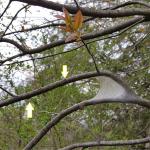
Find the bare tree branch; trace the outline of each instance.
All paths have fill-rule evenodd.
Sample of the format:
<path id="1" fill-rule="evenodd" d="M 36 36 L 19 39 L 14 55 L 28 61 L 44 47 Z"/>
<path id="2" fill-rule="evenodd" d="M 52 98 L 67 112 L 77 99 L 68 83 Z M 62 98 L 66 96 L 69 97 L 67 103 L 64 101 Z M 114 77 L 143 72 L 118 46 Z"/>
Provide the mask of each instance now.
<path id="1" fill-rule="evenodd" d="M 95 58 L 93 54 L 90 50 L 88 46 L 81 37 L 81 40 L 87 50 L 93 61 L 96 71 L 99 72 L 99 71 Z"/>
<path id="2" fill-rule="evenodd" d="M 105 17 L 109 18 L 108 17 L 114 18 L 119 17 L 124 17 L 137 15 L 148 16 L 146 17 L 150 16 L 150 10 L 148 9 L 134 8 L 130 8 L 122 10 L 95 10 L 87 8 L 79 8 L 81 9 L 84 16 L 98 17 L 102 18 Z M 14 0 L 12 1 L 17 1 L 29 4 L 30 5 L 40 6 L 41 7 L 50 9 L 58 11 L 61 11 L 62 13 L 62 8 L 64 7 L 71 13 L 75 14 L 77 10 L 77 8 L 73 6 L 71 6 L 65 5 L 50 1 L 44 0 L 37 0 L 39 1 L 35 0 Z"/>
<path id="3" fill-rule="evenodd" d="M 3 64 L 3 66 L 6 65 L 11 65 L 19 63 L 21 63 L 33 60 L 39 60 L 52 57 L 57 56 L 59 55 L 68 53 L 76 50 L 84 46 L 85 45 L 80 45 L 82 46 L 79 46 L 70 50 L 64 51 L 59 53 L 51 54 L 53 55 L 48 55 L 40 57 L 35 57 L 31 59 L 28 59 L 20 61 L 16 61 L 11 63 Z M 90 44 L 90 42 L 86 43 L 89 44 Z M 92 40 L 92 42 L 93 42 L 93 41 Z"/>
<path id="4" fill-rule="evenodd" d="M 93 61 L 96 71 L 99 72 L 99 70 L 96 62 L 95 57 L 89 48 L 85 41 L 81 38 L 80 37 L 81 41 L 85 47 L 87 51 L 91 57 Z M 80 10 L 81 10 L 79 5 L 77 1 L 75 0 L 74 1 L 79 11 Z"/>
<path id="5" fill-rule="evenodd" d="M 25 53 L 29 52 L 28 51 L 26 48 L 15 41 L 7 38 L 1 38 L 0 41 L 1 42 L 9 43 L 13 45 L 21 51 Z"/>
<path id="6" fill-rule="evenodd" d="M 109 141 L 98 141 L 100 142 L 96 141 L 82 143 L 78 143 L 70 145 L 61 149 L 58 150 L 72 150 L 76 148 L 86 148 L 90 147 L 103 146 L 118 146 L 133 145 L 142 144 L 149 143 L 150 141 L 150 136 L 145 138 L 139 139 L 129 140 L 125 140 Z"/>
<path id="7" fill-rule="evenodd" d="M 12 32 L 7 33 L 2 37 L 16 33 L 22 33 L 32 31 L 41 29 L 51 27 L 65 26 L 65 24 L 63 23 L 49 23 L 51 24 L 42 25 L 34 27 L 29 28 L 22 30 L 20 30 Z M 94 19 L 96 18 L 88 18 L 89 19 L 85 19 L 83 22 L 85 23 Z M 52 22 L 54 21 L 49 21 Z"/>
<path id="8" fill-rule="evenodd" d="M 42 29 L 50 27 L 55 27 L 62 26 L 66 25 L 63 23 L 52 23 L 44 25 L 43 25 L 30 28 L 29 28 L 22 30 L 15 31 L 7 33 L 2 37 L 9 35 L 17 33 L 23 33 L 36 30 Z"/>
<path id="9" fill-rule="evenodd" d="M 87 40 L 95 38 L 109 34 L 111 34 L 118 31 L 122 30 L 130 26 L 137 24 L 137 22 L 139 23 L 144 21 L 144 18 L 142 17 L 136 17 L 138 18 L 134 18 L 127 21 L 123 23 L 121 23 L 117 25 L 113 26 L 98 32 L 97 30 L 97 32 L 89 33 L 85 35 L 84 35 L 80 37 L 84 40 Z M 32 54 L 39 53 L 41 52 L 55 47 L 58 46 L 65 44 L 65 40 L 61 40 L 53 42 L 49 44 L 46 44 L 42 46 L 32 49 L 29 50 L 22 46 L 16 43 L 15 41 L 11 40 L 10 43 L 17 47 L 18 48 L 25 53 L 18 55 L 16 55 L 14 56 L 5 60 L 1 61 L 1 65 L 6 62 L 11 60 L 20 56 L 23 56 L 27 54 Z M 9 39 L 3 38 L 0 41 L 1 42 L 7 42 L 9 43 Z M 74 42 L 75 41 L 70 41 L 70 43 Z"/>
<path id="10" fill-rule="evenodd" d="M 4 65 L 2 64 L 8 61 L 10 61 L 14 59 L 25 55 L 24 53 L 19 53 L 21 54 L 17 54 L 8 58 L 4 60 L 0 60 L 0 66 Z"/>
<path id="11" fill-rule="evenodd" d="M 98 72 L 91 72 L 78 75 L 71 77 L 70 78 L 58 81 L 57 81 L 54 83 L 52 83 L 48 85 L 35 90 L 27 93 L 22 94 L 4 101 L 0 101 L 0 107 L 6 106 L 20 101 L 29 99 L 30 98 L 44 93 L 52 90 L 59 87 L 66 85 L 70 83 L 84 79 L 90 78 L 91 77 L 102 76 L 106 76 L 111 78 L 117 82 L 125 88 L 128 92 L 132 91 L 128 86 L 127 84 L 123 82 L 120 78 L 111 73 L 107 71 L 100 71 Z M 147 103 L 147 102 L 143 104 L 146 108 L 146 105 L 149 109 L 150 105 L 150 102 Z M 139 103 L 141 106 L 142 104 L 141 102 L 141 104 Z"/>
<path id="12" fill-rule="evenodd" d="M 139 23 L 143 20 L 139 20 L 139 22 L 135 22 L 135 23 L 129 26 L 117 34 L 108 36 L 109 37 L 100 38 L 95 40 L 91 40 L 91 41 L 86 43 L 87 45 L 94 42 L 107 39 L 116 37 L 122 34 Z M 70 50 L 63 52 L 58 53 L 51 55 L 44 56 L 40 57 L 33 58 L 35 61 L 37 59 L 38 60 L 47 58 L 56 56 L 62 54 L 68 53 L 78 49 L 84 46 L 85 45 L 80 45 L 82 46 L 79 46 Z M 5 65 L 9 65 L 18 63 L 22 63 L 27 61 L 31 61 L 31 59 L 26 59 L 26 60 L 11 62 L 13 63 L 2 64 Z M 138 44 L 137 42 L 137 45 L 142 41 L 150 34 L 148 32 L 148 34 L 144 36 L 144 39 L 142 37 L 141 40 Z M 24 55 L 23 53 L 22 57 Z M 7 61 L 6 59 L 5 63 Z M 7 40 L 9 40 L 8 38 Z M 4 63 L 3 61 L 2 63 Z"/>
<path id="13" fill-rule="evenodd" d="M 7 5 L 4 10 L 0 16 L 0 18 L 2 18 L 5 12 L 6 12 L 10 5 L 12 1 L 10 0 L 9 1 Z"/>
<path id="14" fill-rule="evenodd" d="M 140 5 L 150 8 L 150 7 L 149 3 L 144 2 L 140 1 L 130 1 L 123 3 L 119 5 L 115 6 L 111 8 L 107 8 L 107 9 L 111 9 L 112 10 L 116 9 L 127 6 L 132 5 Z"/>
<path id="15" fill-rule="evenodd" d="M 0 85 L 0 89 L 7 93 L 9 95 L 13 97 L 15 97 L 15 95 L 10 92 L 1 86 Z"/>
<path id="16" fill-rule="evenodd" d="M 18 14 L 24 9 L 28 7 L 28 5 L 27 5 L 23 7 L 17 11 L 17 12 L 11 20 L 11 21 L 7 27 L 6 28 L 4 32 L 1 36 L 0 38 L 2 38 L 5 34 L 14 20 L 15 20 Z"/>
<path id="17" fill-rule="evenodd" d="M 100 104 L 107 103 L 126 103 L 135 104 L 148 108 L 150 108 L 150 101 L 143 100 L 139 99 L 120 99 L 114 98 L 116 99 L 106 99 L 86 100 L 72 106 L 62 111 L 54 118 L 45 125 L 45 127 L 43 127 L 39 133 L 28 143 L 24 149 L 25 150 L 29 150 L 33 148 L 47 133 L 48 131 L 58 123 L 65 117 L 70 114 L 78 110 L 82 109 L 87 106 Z"/>

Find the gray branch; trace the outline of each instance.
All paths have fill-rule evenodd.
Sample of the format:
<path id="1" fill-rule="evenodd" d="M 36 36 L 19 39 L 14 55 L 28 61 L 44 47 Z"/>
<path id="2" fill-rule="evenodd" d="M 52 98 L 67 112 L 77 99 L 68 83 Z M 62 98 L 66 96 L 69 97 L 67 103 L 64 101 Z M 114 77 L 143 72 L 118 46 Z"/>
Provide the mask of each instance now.
<path id="1" fill-rule="evenodd" d="M 118 76 L 116 76 L 112 73 L 108 71 L 100 71 L 98 72 L 91 72 L 85 73 L 78 75 L 76 75 L 72 77 L 58 81 L 57 81 L 54 83 L 48 84 L 48 85 L 32 91 L 27 93 L 22 94 L 17 96 L 4 101 L 0 101 L 0 107 L 3 107 L 20 101 L 25 100 L 26 100 L 33 97 L 47 92 L 62 86 L 66 85 L 70 83 L 84 79 L 91 78 L 91 77 L 104 76 L 109 77 L 114 80 L 121 85 L 128 91 L 130 91 L 131 90 L 125 82 L 121 80 Z M 138 105 L 140 105 L 145 107 L 150 108 L 150 101 L 138 101 Z"/>
<path id="2" fill-rule="evenodd" d="M 103 146 L 118 146 L 133 145 L 142 144 L 149 143 L 150 141 L 150 136 L 148 137 L 139 139 L 129 140 L 124 140 L 108 141 L 95 141 L 82 143 L 78 143 L 70 145 L 61 149 L 58 150 L 72 150 L 76 148 L 86 148 L 90 147 Z"/>
<path id="3" fill-rule="evenodd" d="M 18 57 L 23 56 L 27 54 L 33 54 L 42 52 L 46 50 L 48 50 L 57 46 L 64 45 L 65 43 L 66 45 L 65 40 L 61 40 L 49 43 L 50 44 L 46 44 L 33 49 L 27 49 L 15 41 L 5 38 L 1 38 L 3 39 L 0 39 L 0 42 L 6 42 L 12 44 L 22 51 L 24 53 L 22 53 L 18 55 L 13 56 L 4 60 L 0 62 L 1 64 L 1 65 L 6 62 Z M 146 20 L 142 17 L 138 17 L 134 18 L 119 24 L 108 28 L 98 32 L 88 33 L 85 35 L 84 35 L 80 37 L 84 40 L 87 40 L 103 36 L 114 33 L 115 32 L 120 31 L 124 29 L 137 23 L 143 22 Z M 70 41 L 70 43 L 71 43 L 75 41 Z"/>
<path id="4" fill-rule="evenodd" d="M 69 108 L 66 109 L 61 112 L 54 118 L 45 125 L 45 127 L 43 127 L 39 133 L 28 143 L 24 149 L 25 150 L 29 150 L 33 148 L 47 133 L 50 129 L 51 129 L 57 124 L 64 118 L 72 113 L 76 111 L 84 108 L 85 107 L 92 105 L 94 105 L 106 103 L 124 103 L 135 104 L 148 108 L 150 108 L 150 101 L 138 99 L 119 99 L 115 98 L 117 99 L 101 99 L 97 100 L 99 99 L 93 100 L 95 99 L 86 100 L 74 105 Z"/>
<path id="5" fill-rule="evenodd" d="M 80 7 L 81 10 L 84 16 L 98 17 L 101 18 L 105 17 L 109 18 L 124 17 L 137 15 L 148 16 L 146 17 L 150 16 L 150 11 L 149 9 L 141 8 L 143 9 L 139 8 L 131 8 L 119 10 L 93 10 L 88 8 L 84 8 Z M 70 13 L 75 14 L 77 11 L 79 9 L 74 6 L 65 5 L 50 1 L 44 0 L 14 0 L 12 1 L 17 1 L 29 4 L 30 5 L 39 6 L 44 8 L 51 9 L 57 11 L 61 11 L 62 13 L 62 8 L 65 7 Z"/>

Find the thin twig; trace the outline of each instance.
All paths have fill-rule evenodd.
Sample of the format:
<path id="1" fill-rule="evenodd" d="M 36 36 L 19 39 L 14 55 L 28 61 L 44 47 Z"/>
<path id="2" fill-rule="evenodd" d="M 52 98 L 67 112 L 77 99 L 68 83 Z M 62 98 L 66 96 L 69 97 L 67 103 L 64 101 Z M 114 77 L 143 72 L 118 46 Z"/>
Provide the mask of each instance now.
<path id="1" fill-rule="evenodd" d="M 131 5 L 139 5 L 144 6 L 150 8 L 150 5 L 147 3 L 140 1 L 129 1 L 118 5 L 111 8 L 107 8 L 105 9 L 109 9 L 113 10 L 123 7 Z"/>
<path id="2" fill-rule="evenodd" d="M 87 45 L 81 37 L 81 40 L 87 50 L 89 54 L 92 58 L 94 64 L 97 72 L 99 73 L 99 71 L 98 67 L 96 63 L 95 57 L 94 56 L 90 50 Z"/>
<path id="3" fill-rule="evenodd" d="M 56 42 L 53 42 L 44 46 L 41 46 L 33 49 L 29 49 L 31 50 L 29 51 L 17 43 L 12 40 L 8 39 L 3 39 L 2 37 L 1 42 L 5 42 L 10 43 L 17 47 L 19 49 L 20 49 L 26 53 L 23 53 L 13 56 L 2 61 L 0 61 L 0 65 L 1 65 L 6 62 L 11 60 L 20 56 L 23 56 L 27 54 L 32 54 L 41 52 L 51 48 L 65 44 L 65 41 L 64 40 L 60 40 Z M 134 24 L 139 21 L 143 22 L 141 20 L 145 18 L 141 17 L 137 17 L 139 18 L 135 18 L 128 21 L 124 23 L 120 24 L 116 26 L 111 27 L 102 31 L 96 33 L 92 33 L 88 34 L 82 36 L 83 39 L 86 40 L 96 38 L 100 36 L 103 36 L 109 34 L 113 34 L 111 33 L 116 32 L 126 28 Z M 114 37 L 118 35 L 111 35 L 113 36 L 108 36 L 110 37 Z M 93 42 L 96 41 L 95 39 Z M 104 38 L 105 39 L 108 37 Z"/>
<path id="4" fill-rule="evenodd" d="M 9 95 L 13 97 L 15 97 L 15 95 L 5 89 L 1 86 L 0 85 L 0 89 L 7 93 Z"/>
<path id="5" fill-rule="evenodd" d="M 70 50 L 58 53 L 53 54 L 51 55 L 47 55 L 42 57 L 38 57 L 30 59 L 28 59 L 20 61 L 16 61 L 14 62 L 1 65 L 2 66 L 8 65 L 12 65 L 17 63 L 21 63 L 33 60 L 39 60 L 52 57 L 56 56 L 67 53 L 74 51 L 84 46 L 85 45 L 82 45 L 80 46 Z"/>
<path id="6" fill-rule="evenodd" d="M 20 11 L 21 11 L 29 6 L 30 5 L 25 5 L 25 6 L 18 10 L 16 14 L 14 16 L 9 24 L 6 28 L 4 32 L 1 36 L 1 39 L 3 37 L 12 23 L 16 18 Z"/>
<path id="7" fill-rule="evenodd" d="M 143 16 L 147 16 L 147 18 L 150 14 L 150 10 L 148 9 L 142 8 L 144 9 L 138 8 L 130 8 L 123 10 L 125 9 L 115 10 L 104 10 L 100 9 L 96 10 L 92 10 L 87 7 L 88 8 L 83 8 L 82 6 L 82 12 L 84 16 L 96 17 L 103 18 L 111 18 L 126 17 L 138 15 Z M 24 3 L 28 3 L 30 5 L 34 5 L 39 6 L 45 8 L 51 9 L 57 11 L 61 11 L 62 13 L 62 8 L 65 7 L 71 14 L 75 14 L 77 10 L 77 8 L 73 6 L 62 4 L 56 2 L 45 0 L 39 0 L 41 1 L 35 0 L 16 0 L 14 1 L 19 1 Z"/>
<path id="8" fill-rule="evenodd" d="M 77 1 L 75 0 L 74 1 L 78 9 L 80 10 L 80 7 Z"/>
<path id="9" fill-rule="evenodd" d="M 99 72 L 99 70 L 97 66 L 96 61 L 94 56 L 87 45 L 84 41 L 82 37 L 81 40 L 88 52 L 90 56 L 91 56 L 95 66 L 97 72 Z M 81 10 L 79 5 L 77 1 L 75 0 L 74 1 L 78 9 L 82 12 L 82 10 Z"/>
<path id="10" fill-rule="evenodd" d="M 65 26 L 65 24 L 63 23 L 53 23 L 54 21 L 58 21 L 56 20 L 52 21 L 48 21 L 52 23 L 48 24 L 44 25 L 46 24 L 43 25 L 42 23 L 42 25 L 29 28 L 23 30 L 19 30 L 7 33 L 3 36 L 3 37 L 7 35 L 10 35 L 16 33 L 22 33 L 36 30 L 47 28 L 52 27 Z M 94 19 L 96 18 L 91 17 L 86 19 L 83 21 L 85 23 Z"/>
<path id="11" fill-rule="evenodd" d="M 12 1 L 10 0 L 9 1 L 9 2 L 3 12 L 0 16 L 0 19 L 2 17 L 9 7 Z"/>
<path id="12" fill-rule="evenodd" d="M 41 57 L 37 57 L 32 59 L 28 59 L 20 61 L 17 61 L 10 63 L 0 65 L 1 66 L 8 65 L 12 65 L 17 63 L 21 63 L 33 60 L 34 59 L 35 60 L 39 60 L 55 56 L 68 53 L 76 50 L 84 46 L 85 45 L 80 45 L 82 46 L 79 46 L 73 49 L 63 52 L 58 53 L 51 55 L 49 55 Z M 109 36 L 103 38 L 99 38 L 95 40 L 91 40 L 91 41 L 86 43 L 86 45 L 90 44 L 94 42 L 96 42 L 102 40 L 106 40 L 107 39 L 116 37 L 124 33 L 128 30 L 133 27 L 139 23 L 143 21 L 143 17 L 142 19 L 138 21 L 134 24 L 126 28 L 117 34 Z M 3 62 L 2 60 L 1 63 L 7 62 L 5 61 Z M 148 35 L 149 34 L 145 35 L 148 36 Z"/>
<path id="13" fill-rule="evenodd" d="M 150 141 L 150 136 L 147 137 L 139 139 L 128 140 L 124 140 L 108 141 L 103 141 L 97 142 L 99 141 L 94 141 L 79 143 L 73 144 L 65 147 L 61 149 L 58 150 L 71 150 L 79 148 L 83 149 L 86 148 L 93 148 L 99 146 L 120 146 L 131 145 L 135 145 L 149 143 Z"/>
<path id="14" fill-rule="evenodd" d="M 36 76 L 36 72 L 39 73 L 35 63 L 35 60 L 33 56 L 31 55 L 33 54 L 28 55 L 30 56 L 33 64 L 34 70 L 34 78 Z"/>

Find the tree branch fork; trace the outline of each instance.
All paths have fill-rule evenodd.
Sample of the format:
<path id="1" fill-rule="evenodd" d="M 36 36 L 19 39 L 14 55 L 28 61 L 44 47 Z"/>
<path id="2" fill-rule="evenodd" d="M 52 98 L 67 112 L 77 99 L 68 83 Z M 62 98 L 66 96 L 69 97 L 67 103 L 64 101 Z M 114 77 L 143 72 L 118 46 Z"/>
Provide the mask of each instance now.
<path id="1" fill-rule="evenodd" d="M 33 148 L 47 133 L 50 130 L 56 125 L 64 118 L 69 115 L 79 110 L 83 110 L 86 107 L 92 105 L 94 105 L 106 103 L 124 103 L 135 104 L 148 108 L 150 108 L 150 101 L 146 100 L 136 99 L 119 99 L 115 98 L 117 99 L 92 99 L 83 101 L 68 108 L 60 112 L 57 116 L 47 123 L 35 137 L 28 143 L 24 149 L 25 150 L 29 150 Z M 85 147 L 102 146 L 111 146 L 128 145 L 133 145 L 142 143 L 146 143 L 150 142 L 150 137 L 145 138 L 140 140 L 120 141 L 109 141 L 111 142 L 104 141 L 87 143 L 75 144 L 67 147 L 61 150 L 69 150 L 80 147 Z"/>
<path id="2" fill-rule="evenodd" d="M 121 99 L 122 98 L 108 99 L 92 99 L 83 101 L 72 106 L 66 109 L 61 112 L 54 118 L 46 124 L 36 136 L 28 143 L 24 149 L 26 150 L 30 150 L 31 149 L 45 136 L 47 132 L 51 129 L 57 124 L 64 118 L 70 114 L 79 110 L 81 110 L 86 107 L 92 105 L 94 105 L 106 103 L 118 103 L 135 104 L 149 109 L 150 107 L 150 102 L 149 100 L 145 100 L 138 97 L 131 99 L 127 98 Z M 17 96 L 5 101 L 1 101 L 0 103 L 0 107 L 6 106 L 10 104 L 15 103 L 19 101 L 26 100 L 32 97 L 49 91 L 54 89 L 68 84 L 76 81 L 93 77 L 102 76 L 106 76 L 111 78 L 116 81 L 126 89 L 131 90 L 126 83 L 117 76 L 107 71 L 100 71 L 98 72 L 91 72 L 78 75 L 71 77 L 67 79 L 61 80 L 41 88 L 28 93 Z"/>

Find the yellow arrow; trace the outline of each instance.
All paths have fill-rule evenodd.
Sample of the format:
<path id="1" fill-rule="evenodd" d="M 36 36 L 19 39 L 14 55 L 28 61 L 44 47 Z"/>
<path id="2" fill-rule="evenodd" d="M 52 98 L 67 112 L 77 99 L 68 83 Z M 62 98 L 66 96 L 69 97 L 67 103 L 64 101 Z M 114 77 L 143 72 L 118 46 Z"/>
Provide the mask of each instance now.
<path id="1" fill-rule="evenodd" d="M 63 65 L 62 72 L 61 72 L 63 77 L 66 78 L 68 74 L 67 67 L 67 65 Z"/>
<path id="2" fill-rule="evenodd" d="M 32 118 L 32 112 L 34 109 L 34 108 L 30 102 L 26 107 L 27 114 L 27 118 Z"/>

